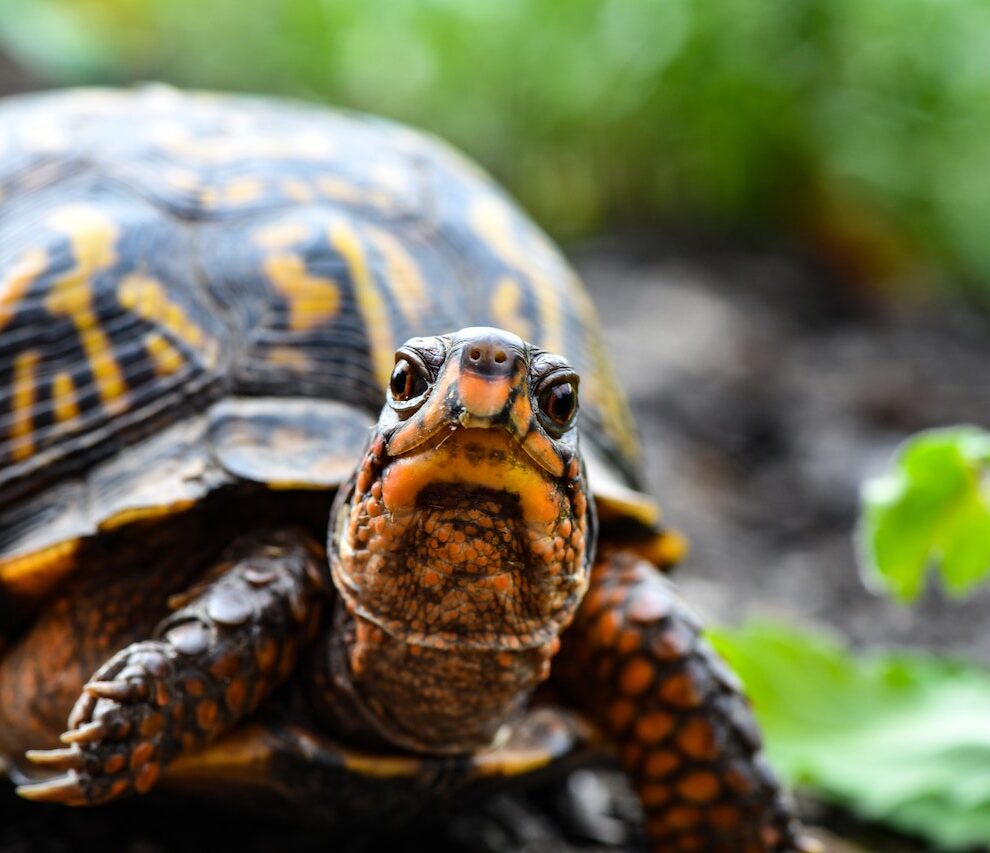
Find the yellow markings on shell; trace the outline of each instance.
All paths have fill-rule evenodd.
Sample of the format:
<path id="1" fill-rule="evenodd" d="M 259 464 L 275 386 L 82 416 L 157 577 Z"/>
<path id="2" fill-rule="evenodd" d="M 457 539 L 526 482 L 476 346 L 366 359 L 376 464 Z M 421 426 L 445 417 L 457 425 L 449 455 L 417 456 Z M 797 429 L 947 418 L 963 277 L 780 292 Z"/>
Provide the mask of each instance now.
<path id="1" fill-rule="evenodd" d="M 689 550 L 689 544 L 686 538 L 676 531 L 668 529 L 655 544 L 655 551 L 652 555 L 656 563 L 663 565 L 673 565 L 683 562 Z"/>
<path id="2" fill-rule="evenodd" d="M 282 222 L 259 229 L 253 233 L 252 238 L 254 243 L 264 249 L 273 250 L 287 249 L 295 246 L 304 241 L 310 234 L 310 229 L 302 223 L 296 222 Z"/>
<path id="3" fill-rule="evenodd" d="M 145 339 L 145 347 L 153 364 L 156 374 L 163 377 L 173 374 L 179 370 L 184 365 L 184 359 L 182 355 L 167 339 L 157 332 L 150 332 Z"/>
<path id="4" fill-rule="evenodd" d="M 310 202 L 314 199 L 314 193 L 313 189 L 308 183 L 296 178 L 292 178 L 281 181 L 281 185 L 282 189 L 286 196 L 295 202 L 304 204 Z"/>
<path id="5" fill-rule="evenodd" d="M 17 306 L 29 288 L 48 267 L 48 255 L 43 249 L 35 248 L 27 251 L 16 261 L 0 282 L 0 332 L 12 320 L 16 312 Z"/>
<path id="6" fill-rule="evenodd" d="M 45 304 L 50 313 L 69 317 L 75 325 L 101 400 L 111 414 L 125 409 L 127 388 L 121 370 L 114 357 L 112 345 L 101 327 L 93 307 L 93 281 L 96 275 L 112 266 L 116 260 L 115 244 L 120 230 L 106 214 L 95 208 L 73 204 L 56 210 L 47 222 L 53 229 L 69 238 L 76 261 L 76 267 L 54 282 Z"/>
<path id="7" fill-rule="evenodd" d="M 156 279 L 146 275 L 136 273 L 124 277 L 118 285 L 118 301 L 120 305 L 150 323 L 169 333 L 172 338 L 203 354 L 204 362 L 209 366 L 214 366 L 218 348 L 216 341 L 207 337 L 201 327 L 188 317 L 181 306 L 169 299 L 164 285 Z"/>
<path id="8" fill-rule="evenodd" d="M 55 376 L 52 383 L 53 408 L 55 417 L 60 424 L 79 417 L 80 413 L 75 387 L 72 377 L 68 372 L 60 371 Z"/>
<path id="9" fill-rule="evenodd" d="M 349 203 L 360 203 L 365 200 L 366 193 L 351 182 L 336 175 L 318 175 L 314 182 L 318 192 L 327 199 Z"/>
<path id="10" fill-rule="evenodd" d="M 243 178 L 226 185 L 223 189 L 224 199 L 230 204 L 245 204 L 260 198 L 264 192 L 264 185 L 261 180 L 254 178 Z"/>
<path id="11" fill-rule="evenodd" d="M 19 597 L 32 598 L 39 598 L 49 593 L 55 584 L 72 569 L 75 563 L 75 555 L 81 543 L 79 539 L 70 539 L 32 553 L 0 559 L 0 587 L 6 592 Z"/>
<path id="12" fill-rule="evenodd" d="M 337 175 L 327 174 L 317 176 L 313 183 L 319 195 L 326 199 L 350 205 L 365 205 L 373 207 L 383 212 L 389 212 L 393 206 L 390 193 L 382 188 L 373 188 L 362 187 Z"/>
<path id="13" fill-rule="evenodd" d="M 126 508 L 99 522 L 98 529 L 102 532 L 108 532 L 125 526 L 134 522 L 163 517 L 180 513 L 193 507 L 197 501 L 193 499 L 179 499 L 166 504 L 134 507 Z"/>
<path id="14" fill-rule="evenodd" d="M 493 317 L 497 325 L 517 335 L 524 340 L 529 341 L 533 339 L 533 324 L 520 312 L 523 305 L 523 292 L 520 283 L 514 278 L 510 276 L 504 276 L 497 282 L 492 295 L 490 309 Z"/>
<path id="15" fill-rule="evenodd" d="M 555 758 L 550 752 L 536 749 L 516 749 L 504 748 L 486 755 L 477 756 L 475 760 L 480 774 L 484 776 L 514 776 L 532 772 L 549 764 Z"/>
<path id="16" fill-rule="evenodd" d="M 422 763 L 420 759 L 412 756 L 396 755 L 368 754 L 349 751 L 342 751 L 344 765 L 347 770 L 365 776 L 376 778 L 397 778 L 414 776 L 422 769 Z"/>
<path id="17" fill-rule="evenodd" d="M 245 177 L 217 187 L 211 187 L 203 189 L 200 197 L 203 205 L 207 207 L 236 206 L 250 203 L 259 199 L 264 195 L 264 184 L 260 179 Z"/>
<path id="18" fill-rule="evenodd" d="M 182 754 L 169 765 L 162 778 L 168 782 L 187 784 L 185 780 L 214 781 L 243 778 L 254 781 L 261 777 L 261 772 L 273 757 L 272 738 L 266 729 L 258 724 L 240 725 L 231 733 L 190 753 Z"/>
<path id="19" fill-rule="evenodd" d="M 370 353 L 375 376 L 383 387 L 390 377 L 394 364 L 394 341 L 386 305 L 370 271 L 361 241 L 354 229 L 345 219 L 335 219 L 329 227 L 329 240 L 333 248 L 341 255 L 348 267 L 358 309 L 362 316 L 370 347 Z"/>
<path id="20" fill-rule="evenodd" d="M 298 349 L 293 348 L 289 346 L 274 346 L 268 352 L 268 360 L 271 364 L 289 368 L 298 371 L 307 371 L 313 369 L 313 363 L 306 353 Z"/>
<path id="21" fill-rule="evenodd" d="M 14 367 L 11 402 L 12 408 L 12 419 L 10 428 L 11 454 L 14 461 L 23 461 L 34 454 L 33 417 L 37 396 L 37 370 L 41 357 L 35 349 L 19 353 L 14 362 Z"/>
<path id="22" fill-rule="evenodd" d="M 274 254 L 265 259 L 264 266 L 265 272 L 281 295 L 286 299 L 289 307 L 289 324 L 291 329 L 301 331 L 317 328 L 331 320 L 338 312 L 341 300 L 340 288 L 333 280 L 313 275 L 307 270 L 303 257 L 291 254 Z"/>
<path id="23" fill-rule="evenodd" d="M 530 237 L 523 246 L 514 231 L 514 216 L 509 207 L 495 196 L 483 196 L 472 203 L 469 212 L 469 222 L 476 232 L 502 261 L 532 281 L 534 297 L 540 315 L 541 329 L 540 346 L 550 352 L 563 353 L 563 314 L 560 303 L 558 285 L 542 268 L 551 258 L 546 242 Z"/>
<path id="24" fill-rule="evenodd" d="M 400 310 L 411 327 L 419 328 L 423 312 L 428 304 L 427 290 L 417 262 L 397 238 L 384 230 L 374 227 L 367 227 L 367 234 L 373 244 L 384 259 L 386 266 L 385 283 L 395 298 Z"/>

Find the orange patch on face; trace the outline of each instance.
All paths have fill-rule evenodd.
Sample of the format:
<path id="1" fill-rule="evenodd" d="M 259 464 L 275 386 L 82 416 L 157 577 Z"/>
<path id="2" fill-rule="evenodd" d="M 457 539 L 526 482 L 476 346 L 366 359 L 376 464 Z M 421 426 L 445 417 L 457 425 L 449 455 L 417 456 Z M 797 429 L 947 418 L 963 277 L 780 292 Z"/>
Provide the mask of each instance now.
<path id="1" fill-rule="evenodd" d="M 507 404 L 510 388 L 510 383 L 507 377 L 488 378 L 465 371 L 459 378 L 458 389 L 461 401 L 468 414 L 479 417 L 490 417 L 502 411 Z"/>

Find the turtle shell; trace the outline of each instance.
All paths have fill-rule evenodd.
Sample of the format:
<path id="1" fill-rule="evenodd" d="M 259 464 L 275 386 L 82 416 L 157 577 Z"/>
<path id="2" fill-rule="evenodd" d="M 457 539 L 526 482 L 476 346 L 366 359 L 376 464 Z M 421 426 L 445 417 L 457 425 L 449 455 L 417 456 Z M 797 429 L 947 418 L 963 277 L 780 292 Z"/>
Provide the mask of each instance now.
<path id="1" fill-rule="evenodd" d="M 528 710 L 515 724 L 505 740 L 493 748 L 470 755 L 440 756 L 370 752 L 343 745 L 294 722 L 269 714 L 239 727 L 228 736 L 194 754 L 182 756 L 162 776 L 162 789 L 208 800 L 235 803 L 240 810 L 248 803 L 252 812 L 332 825 L 339 829 L 367 827 L 370 821 L 383 828 L 404 824 L 426 810 L 442 814 L 446 805 L 460 811 L 471 798 L 488 796 L 504 787 L 515 788 L 521 775 L 531 784 L 607 755 L 598 734 L 585 719 L 561 708 L 543 706 Z"/>
<path id="2" fill-rule="evenodd" d="M 38 597 L 74 565 L 74 553 L 84 539 L 135 521 L 186 510 L 218 488 L 245 480 L 279 488 L 329 489 L 340 483 L 358 457 L 392 368 L 394 349 L 406 339 L 476 325 L 500 326 L 570 360 L 582 376 L 582 428 L 592 487 L 614 514 L 653 525 L 657 510 L 638 481 L 639 452 L 627 406 L 616 383 L 589 298 L 560 253 L 482 172 L 438 141 L 390 122 L 290 102 L 149 87 L 131 91 L 80 90 L 7 99 L 0 107 L 0 591 Z"/>

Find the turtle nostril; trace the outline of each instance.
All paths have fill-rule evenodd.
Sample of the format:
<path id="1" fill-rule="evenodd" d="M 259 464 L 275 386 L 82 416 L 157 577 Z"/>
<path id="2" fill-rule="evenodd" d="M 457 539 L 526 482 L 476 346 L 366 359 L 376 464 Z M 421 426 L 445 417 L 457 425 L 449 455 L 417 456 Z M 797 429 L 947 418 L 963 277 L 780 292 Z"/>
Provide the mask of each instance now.
<path id="1" fill-rule="evenodd" d="M 506 356 L 505 352 L 501 350 L 497 350 L 494 355 L 494 361 L 500 364 L 506 361 Z"/>
<path id="2" fill-rule="evenodd" d="M 481 357 L 481 352 L 479 348 L 474 348 L 470 351 L 469 356 L 472 361 L 479 361 Z"/>

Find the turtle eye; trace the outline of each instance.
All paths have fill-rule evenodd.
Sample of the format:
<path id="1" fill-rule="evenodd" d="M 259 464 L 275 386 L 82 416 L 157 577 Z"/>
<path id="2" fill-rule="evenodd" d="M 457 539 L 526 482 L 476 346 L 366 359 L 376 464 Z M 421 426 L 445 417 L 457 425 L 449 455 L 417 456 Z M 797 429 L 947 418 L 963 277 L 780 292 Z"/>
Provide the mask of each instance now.
<path id="1" fill-rule="evenodd" d="M 416 398 L 425 393 L 428 387 L 428 383 L 421 367 L 404 358 L 399 358 L 391 375 L 389 386 L 392 398 L 397 402 L 405 402 Z"/>
<path id="2" fill-rule="evenodd" d="M 557 431 L 567 427 L 576 413 L 578 404 L 576 383 L 564 380 L 542 390 L 539 395 L 538 402 L 541 413 L 545 416 L 545 421 Z"/>

